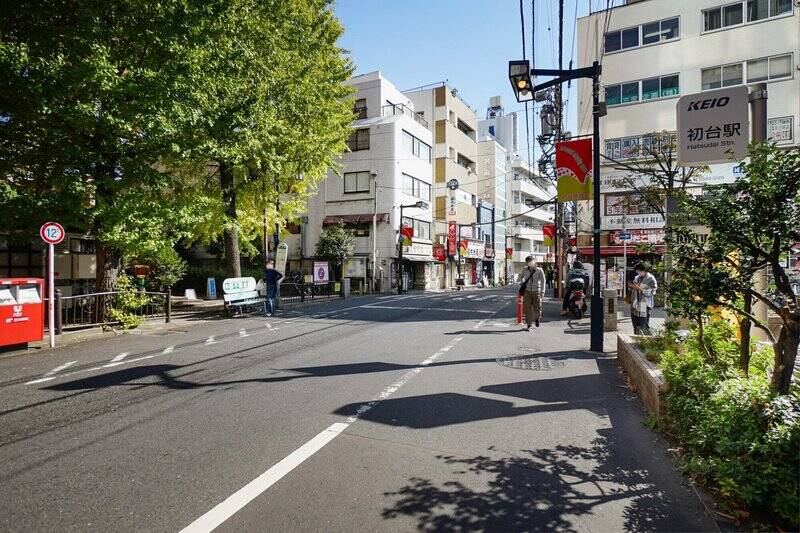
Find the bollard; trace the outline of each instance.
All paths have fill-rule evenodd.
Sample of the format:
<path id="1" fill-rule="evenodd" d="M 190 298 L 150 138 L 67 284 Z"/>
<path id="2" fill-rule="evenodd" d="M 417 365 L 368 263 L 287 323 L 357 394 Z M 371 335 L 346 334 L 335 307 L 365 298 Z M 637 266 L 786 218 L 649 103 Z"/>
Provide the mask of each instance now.
<path id="1" fill-rule="evenodd" d="M 523 300 L 524 302 L 523 296 L 518 295 L 517 298 L 517 324 L 521 324 L 523 320 Z"/>
<path id="2" fill-rule="evenodd" d="M 55 307 L 54 312 L 54 320 L 55 334 L 58 335 L 62 334 L 62 291 L 59 289 L 55 289 L 54 294 L 54 303 Z"/>
<path id="3" fill-rule="evenodd" d="M 616 289 L 604 289 L 602 292 L 604 309 L 603 320 L 603 327 L 604 331 L 615 331 L 618 329 L 617 320 L 617 293 Z"/>
<path id="4" fill-rule="evenodd" d="M 171 309 L 172 291 L 170 286 L 166 290 L 165 313 L 165 323 L 170 323 L 171 319 Z"/>

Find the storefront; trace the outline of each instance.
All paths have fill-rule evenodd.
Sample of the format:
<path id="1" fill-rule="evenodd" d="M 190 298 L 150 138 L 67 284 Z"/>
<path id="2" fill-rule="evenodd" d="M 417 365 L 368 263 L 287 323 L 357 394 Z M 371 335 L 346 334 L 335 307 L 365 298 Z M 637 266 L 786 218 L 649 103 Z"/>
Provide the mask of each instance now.
<path id="1" fill-rule="evenodd" d="M 462 239 L 460 243 L 461 267 L 461 275 L 467 285 L 475 285 L 483 274 L 483 266 L 486 250 L 486 244 L 484 241 L 475 239 Z"/>
<path id="2" fill-rule="evenodd" d="M 438 288 L 440 284 L 440 270 L 437 263 L 433 257 L 433 245 L 429 242 L 419 242 L 414 240 L 410 246 L 403 246 L 403 266 L 404 272 L 408 273 L 409 279 L 409 289 L 422 290 L 428 290 Z"/>

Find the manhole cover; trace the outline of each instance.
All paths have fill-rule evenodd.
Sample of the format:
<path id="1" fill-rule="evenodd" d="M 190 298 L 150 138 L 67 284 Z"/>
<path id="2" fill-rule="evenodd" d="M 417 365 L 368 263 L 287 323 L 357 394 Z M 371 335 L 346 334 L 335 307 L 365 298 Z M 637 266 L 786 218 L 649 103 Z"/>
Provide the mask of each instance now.
<path id="1" fill-rule="evenodd" d="M 545 371 L 562 367 L 566 364 L 562 361 L 554 360 L 548 357 L 536 356 L 508 356 L 506 357 L 500 357 L 496 359 L 497 363 L 503 366 L 520 370 Z"/>

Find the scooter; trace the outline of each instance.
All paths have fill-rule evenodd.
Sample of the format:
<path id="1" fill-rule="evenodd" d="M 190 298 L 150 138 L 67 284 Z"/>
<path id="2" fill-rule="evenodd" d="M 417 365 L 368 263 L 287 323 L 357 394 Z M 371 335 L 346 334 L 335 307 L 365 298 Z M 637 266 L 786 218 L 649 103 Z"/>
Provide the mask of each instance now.
<path id="1" fill-rule="evenodd" d="M 586 311 L 588 307 L 585 300 L 584 285 L 582 280 L 572 280 L 570 283 L 571 292 L 568 304 L 568 312 L 577 319 L 581 319 Z"/>

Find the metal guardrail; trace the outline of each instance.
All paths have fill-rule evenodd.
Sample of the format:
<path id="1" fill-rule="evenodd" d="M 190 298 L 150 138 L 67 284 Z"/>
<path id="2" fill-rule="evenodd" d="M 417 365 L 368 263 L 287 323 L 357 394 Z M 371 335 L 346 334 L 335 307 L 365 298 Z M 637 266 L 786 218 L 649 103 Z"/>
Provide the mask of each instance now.
<path id="1" fill-rule="evenodd" d="M 421 125 L 427 129 L 430 129 L 429 122 L 404 104 L 390 104 L 381 107 L 382 116 L 405 115 L 409 116 Z"/>
<path id="2" fill-rule="evenodd" d="M 323 284 L 311 284 L 291 282 L 285 282 L 280 284 L 280 300 L 283 302 L 304 302 L 310 300 L 332 299 L 341 297 L 341 293 L 335 290 L 336 281 Z"/>
<path id="3" fill-rule="evenodd" d="M 55 290 L 55 330 L 57 335 L 66 329 L 75 329 L 116 324 L 120 322 L 107 316 L 102 318 L 101 310 L 105 307 L 113 307 L 115 298 L 122 293 L 118 291 L 104 292 L 70 296 L 62 296 L 60 290 Z M 171 288 L 164 292 L 154 292 L 148 291 L 136 293 L 147 297 L 145 302 L 140 306 L 134 309 L 127 309 L 130 313 L 141 318 L 151 318 L 164 317 L 167 323 L 171 322 L 172 306 Z"/>

